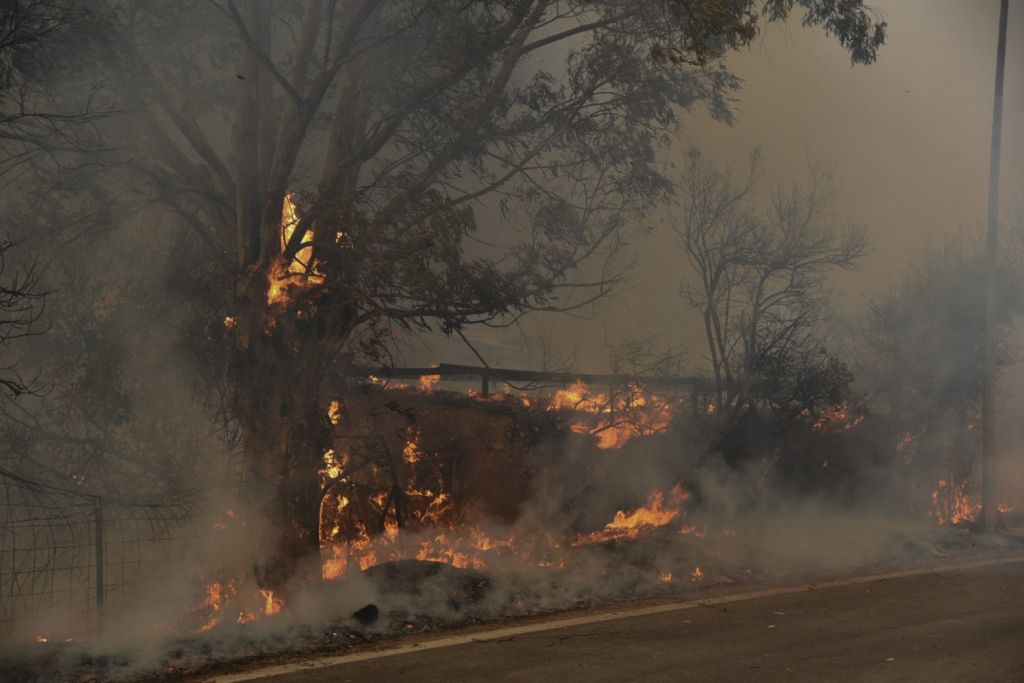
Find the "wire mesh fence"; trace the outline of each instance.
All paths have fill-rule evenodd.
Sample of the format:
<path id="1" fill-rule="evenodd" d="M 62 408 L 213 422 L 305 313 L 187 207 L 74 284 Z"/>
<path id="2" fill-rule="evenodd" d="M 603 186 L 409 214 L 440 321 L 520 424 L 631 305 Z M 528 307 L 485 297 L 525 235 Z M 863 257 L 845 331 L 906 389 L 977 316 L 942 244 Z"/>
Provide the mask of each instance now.
<path id="1" fill-rule="evenodd" d="M 193 540 L 187 523 L 191 518 L 189 506 L 178 504 L 142 504 L 99 497 L 30 481 L 0 468 L 0 641 L 6 641 L 88 639 L 96 636 L 107 619 L 118 619 L 138 605 L 158 577 L 172 571 L 189 559 Z"/>

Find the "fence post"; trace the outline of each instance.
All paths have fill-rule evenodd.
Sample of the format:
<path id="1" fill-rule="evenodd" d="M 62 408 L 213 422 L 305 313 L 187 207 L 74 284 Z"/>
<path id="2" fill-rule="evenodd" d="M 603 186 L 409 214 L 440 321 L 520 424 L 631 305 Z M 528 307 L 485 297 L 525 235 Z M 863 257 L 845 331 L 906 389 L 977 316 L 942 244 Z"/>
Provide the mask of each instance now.
<path id="1" fill-rule="evenodd" d="M 104 559 L 103 517 L 102 498 L 96 497 L 94 501 L 94 528 L 96 579 L 96 591 L 95 596 L 96 604 L 97 636 L 103 627 L 105 604 Z"/>

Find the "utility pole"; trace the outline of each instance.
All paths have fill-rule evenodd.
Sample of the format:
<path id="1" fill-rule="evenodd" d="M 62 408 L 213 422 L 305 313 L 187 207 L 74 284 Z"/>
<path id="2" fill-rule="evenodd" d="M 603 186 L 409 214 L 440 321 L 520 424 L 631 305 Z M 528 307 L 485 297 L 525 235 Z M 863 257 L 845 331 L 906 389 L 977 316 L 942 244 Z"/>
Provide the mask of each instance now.
<path id="1" fill-rule="evenodd" d="M 996 303 L 998 256 L 998 205 L 1003 91 L 1008 7 L 1008 0 L 1001 0 L 999 21 L 990 159 L 986 250 L 985 248 L 984 341 L 983 438 L 982 455 L 982 528 L 987 531 L 995 531 L 998 519 L 995 484 L 995 476 L 997 456 L 995 423 L 996 419 Z"/>

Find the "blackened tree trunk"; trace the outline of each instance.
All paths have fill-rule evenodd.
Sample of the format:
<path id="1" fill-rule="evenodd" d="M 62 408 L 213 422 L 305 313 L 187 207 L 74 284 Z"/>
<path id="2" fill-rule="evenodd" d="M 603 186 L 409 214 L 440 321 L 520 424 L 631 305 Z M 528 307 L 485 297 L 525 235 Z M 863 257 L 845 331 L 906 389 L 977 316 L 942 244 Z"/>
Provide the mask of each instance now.
<path id="1" fill-rule="evenodd" d="M 250 517 L 258 526 L 263 523 L 266 540 L 255 568 L 260 585 L 277 591 L 285 590 L 292 576 L 311 581 L 319 578 L 319 536 L 320 472 L 323 454 L 331 447 L 332 430 L 323 396 L 322 380 L 337 350 L 341 348 L 352 329 L 353 309 L 342 306 L 313 316 L 303 312 L 316 305 L 298 295 L 270 302 L 259 287 L 253 287 L 260 295 L 236 302 L 239 317 L 234 327 L 234 350 L 233 375 L 236 417 L 240 428 L 245 480 L 242 494 Z"/>
<path id="2" fill-rule="evenodd" d="M 318 473 L 321 455 L 329 448 L 330 431 L 319 398 L 320 371 L 323 365 L 318 356 L 316 344 L 302 344 L 303 353 L 288 348 L 291 340 L 261 339 L 238 351 L 235 372 L 236 411 L 241 433 L 245 479 L 243 491 L 249 519 L 267 524 L 263 554 L 255 569 L 260 585 L 279 591 L 291 577 L 313 578 L 318 572 L 308 564 L 318 553 L 319 488 Z"/>

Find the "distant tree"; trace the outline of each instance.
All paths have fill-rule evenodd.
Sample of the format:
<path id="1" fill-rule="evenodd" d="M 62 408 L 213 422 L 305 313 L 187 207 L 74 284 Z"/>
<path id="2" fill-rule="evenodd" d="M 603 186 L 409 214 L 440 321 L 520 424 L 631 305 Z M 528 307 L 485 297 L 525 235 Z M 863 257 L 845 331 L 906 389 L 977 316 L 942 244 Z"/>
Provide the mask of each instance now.
<path id="1" fill-rule="evenodd" d="M 917 451 L 934 461 L 948 461 L 961 470 L 958 475 L 969 475 L 980 437 L 980 419 L 984 356 L 982 290 L 984 285 L 983 242 L 977 234 L 965 233 L 941 245 L 926 250 L 919 265 L 894 286 L 872 299 L 866 327 L 862 380 L 879 410 L 887 412 L 896 429 L 917 439 Z M 1011 335 L 1011 323 L 1024 312 L 1024 261 L 1019 225 L 1011 225 L 1004 237 L 998 280 L 999 339 L 997 364 L 1001 369 L 1014 361 L 1019 353 Z"/>
<path id="2" fill-rule="evenodd" d="M 87 108 L 71 110 L 48 106 L 56 100 L 46 90 L 47 52 L 59 42 L 75 16 L 71 3 L 54 0 L 7 0 L 0 3 L 0 179 L 29 164 L 41 154 L 53 154 L 59 149 L 93 150 L 84 146 L 79 129 L 100 114 Z M 0 344 L 4 356 L 0 363 L 0 394 L 15 398 L 39 388 L 34 381 L 21 375 L 9 348 L 14 341 L 37 333 L 46 293 L 40 285 L 40 268 L 36 263 L 21 267 L 11 263 L 14 244 L 6 235 L 0 242 Z M 4 208 L 11 208 L 9 194 Z"/>
<path id="3" fill-rule="evenodd" d="M 6 258 L 13 245 L 6 241 L 0 243 L 0 347 L 2 355 L 0 362 L 0 394 L 7 398 L 16 398 L 39 388 L 32 379 L 23 377 L 18 371 L 16 358 L 11 355 L 9 348 L 14 341 L 33 335 L 38 331 L 36 324 L 43 313 L 43 304 L 46 294 L 39 286 L 38 270 L 35 266 L 13 273 L 9 272 Z"/>
<path id="4" fill-rule="evenodd" d="M 832 269 L 852 268 L 866 251 L 867 245 L 863 231 L 837 226 L 829 214 L 833 195 L 833 182 L 826 168 L 813 167 L 807 186 L 774 191 L 764 213 L 754 211 L 751 196 L 757 180 L 759 153 L 755 151 L 744 174 L 738 179 L 706 162 L 697 150 L 690 151 L 679 184 L 679 201 L 671 224 L 695 276 L 683 280 L 681 292 L 690 305 L 701 314 L 715 383 L 717 408 L 738 417 L 760 404 L 785 413 L 813 412 L 837 402 L 853 378 L 843 364 L 827 352 L 821 328 L 828 297 L 826 279 Z"/>
<path id="5" fill-rule="evenodd" d="M 683 111 L 703 102 L 717 118 L 728 118 L 728 95 L 739 83 L 719 63 L 727 51 L 750 43 L 765 21 L 781 20 L 797 5 L 805 9 L 804 23 L 823 26 L 849 48 L 854 61 L 870 62 L 885 30 L 860 2 L 829 3 L 812 0 L 681 2 L 604 0 L 574 3 L 534 0 L 465 3 L 440 0 L 133 2 L 109 1 L 95 5 L 86 60 L 78 56 L 83 75 L 96 63 L 124 115 L 104 132 L 121 147 L 131 172 L 108 184 L 86 176 L 79 198 L 170 212 L 203 250 L 203 260 L 188 263 L 213 304 L 206 319 L 224 324 L 214 339 L 225 339 L 231 367 L 230 411 L 241 435 L 251 513 L 268 518 L 277 529 L 258 565 L 261 584 L 280 588 L 303 557 L 317 552 L 318 466 L 330 435 L 326 409 L 331 377 L 346 375 L 346 351 L 377 361 L 397 328 L 459 334 L 469 324 L 504 324 L 527 311 L 571 309 L 606 294 L 619 277 L 612 264 L 632 224 L 671 188 L 654 163 Z M 114 210 L 105 219 L 128 220 Z"/>
<path id="6" fill-rule="evenodd" d="M 96 89 L 85 89 L 72 98 L 55 85 L 56 72 L 76 41 L 75 29 L 83 25 L 86 12 L 75 0 L 4 0 L 0 5 L 0 178 L 43 159 L 62 165 L 70 154 L 81 160 L 81 154 L 99 152 L 99 140 L 90 125 L 111 113 L 109 109 L 96 104 Z"/>

